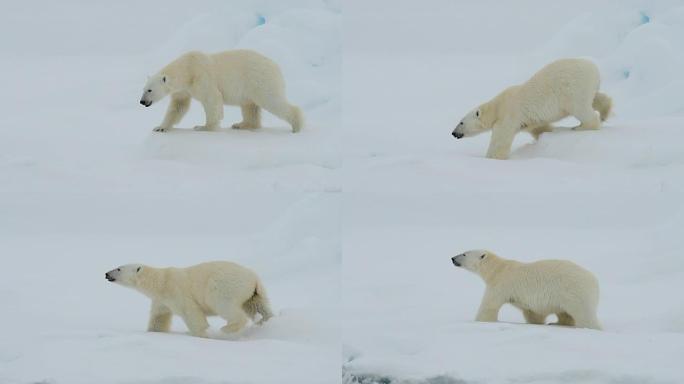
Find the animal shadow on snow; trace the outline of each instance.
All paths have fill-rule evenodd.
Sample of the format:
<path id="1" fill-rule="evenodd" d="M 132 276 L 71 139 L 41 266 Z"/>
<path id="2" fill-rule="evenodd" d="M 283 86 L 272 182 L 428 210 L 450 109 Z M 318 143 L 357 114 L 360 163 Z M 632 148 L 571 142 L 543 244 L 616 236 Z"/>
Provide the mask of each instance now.
<path id="1" fill-rule="evenodd" d="M 393 378 L 388 376 L 369 374 L 350 374 L 346 379 L 345 384 L 469 384 L 466 381 L 443 375 L 417 380 L 405 380 Z"/>
<path id="2" fill-rule="evenodd" d="M 180 134 L 185 135 L 201 135 L 203 136 L 215 134 L 229 134 L 240 135 L 261 133 L 268 135 L 286 135 L 293 136 L 292 130 L 285 127 L 263 127 L 252 129 L 236 129 L 229 127 L 224 127 L 211 131 L 199 131 L 191 128 L 171 128 L 163 132 L 149 131 L 153 136 L 158 135 L 176 135 Z M 295 136 L 301 135 L 303 130 L 296 135 Z"/>

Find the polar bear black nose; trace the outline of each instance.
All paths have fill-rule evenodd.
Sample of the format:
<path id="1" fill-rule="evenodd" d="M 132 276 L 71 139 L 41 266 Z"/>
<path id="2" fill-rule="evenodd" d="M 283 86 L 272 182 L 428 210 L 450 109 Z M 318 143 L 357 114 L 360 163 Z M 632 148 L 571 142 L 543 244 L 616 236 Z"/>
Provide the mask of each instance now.
<path id="1" fill-rule="evenodd" d="M 142 105 L 146 105 L 145 101 L 141 100 L 140 101 L 141 106 Z"/>
<path id="2" fill-rule="evenodd" d="M 464 135 L 463 133 L 459 133 L 454 131 L 453 133 L 452 131 L 452 135 L 456 138 L 459 139 L 463 137 Z"/>

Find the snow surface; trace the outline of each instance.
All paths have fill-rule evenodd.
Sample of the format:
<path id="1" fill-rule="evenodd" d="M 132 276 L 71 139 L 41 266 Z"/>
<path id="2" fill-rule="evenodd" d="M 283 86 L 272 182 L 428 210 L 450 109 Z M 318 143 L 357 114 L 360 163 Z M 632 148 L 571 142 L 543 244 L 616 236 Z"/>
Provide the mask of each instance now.
<path id="1" fill-rule="evenodd" d="M 343 376 L 346 383 L 419 384 L 508 383 L 684 383 L 684 307 L 680 296 L 684 288 L 684 212 L 681 201 L 684 191 L 684 99 L 680 96 L 684 78 L 684 4 L 671 1 L 457 1 L 396 2 L 382 0 L 344 3 L 344 52 L 343 281 Z M 597 132 L 572 132 L 561 128 L 536 142 L 522 133 L 516 140 L 511 161 L 485 159 L 489 135 L 456 141 L 449 133 L 465 113 L 509 85 L 524 81 L 544 64 L 558 57 L 591 57 L 600 67 L 603 77 L 602 89 L 615 99 L 615 115 Z M 512 307 L 503 307 L 499 323 L 487 324 L 473 322 L 485 286 L 478 277 L 451 265 L 451 256 L 473 248 L 488 248 L 507 258 L 529 261 L 547 258 L 570 259 L 596 273 L 602 286 L 599 316 L 606 330 L 600 331 L 523 324 L 522 315 Z M 575 125 L 569 118 L 562 126 Z"/>
<path id="2" fill-rule="evenodd" d="M 383 0 L 197 1 L 189 5 L 178 1 L 113 2 L 74 0 L 55 2 L 30 0 L 5 4 L 0 19 L 0 69 L 5 73 L 0 124 L 0 252 L 5 261 L 0 286 L 0 384 L 125 384 L 328 383 L 447 384 L 474 383 L 684 383 L 684 310 L 680 297 L 684 284 L 683 246 L 684 126 L 684 5 L 677 1 L 473 1 L 429 0 L 413 2 Z M 290 99 L 304 108 L 308 127 L 293 136 L 284 122 L 267 115 L 260 131 L 193 132 L 186 128 L 202 123 L 203 113 L 196 102 L 178 128 L 167 134 L 151 133 L 164 114 L 163 106 L 146 109 L 137 104 L 146 76 L 189 49 L 215 51 L 238 47 L 254 48 L 275 59 L 284 70 Z M 604 90 L 615 100 L 615 114 L 600 132 L 576 132 L 560 129 L 535 141 L 520 134 L 509 162 L 485 160 L 488 136 L 456 141 L 449 133 L 469 109 L 511 84 L 523 81 L 548 61 L 568 55 L 593 58 L 602 70 Z M 104 271 L 127 262 L 180 266 L 224 258 L 249 266 L 263 277 L 278 317 L 233 337 L 219 334 L 220 319 L 211 319 L 213 339 L 191 338 L 177 318 L 171 334 L 145 333 L 149 301 L 140 294 L 105 282 Z M 568 258 L 595 272 L 602 285 L 599 316 L 605 331 L 525 325 L 516 310 L 505 306 L 497 324 L 472 322 L 484 288 L 477 277 L 450 265 L 450 256 L 471 248 L 486 248 L 516 259 Z M 225 108 L 224 127 L 240 120 L 238 108 Z"/>
<path id="3" fill-rule="evenodd" d="M 340 184 L 337 170 L 340 166 L 341 8 L 336 1 L 248 1 L 138 1 L 119 2 L 74 0 L 55 2 L 32 0 L 3 4 L 0 26 L 3 43 L 0 68 L 5 74 L 0 102 L 4 106 L 0 126 L 0 252 L 4 260 L 0 291 L 0 384 L 141 383 L 145 384 L 284 383 L 338 383 L 340 379 Z M 308 125 L 300 134 L 292 135 L 287 123 L 266 114 L 263 130 L 249 132 L 226 129 L 218 133 L 189 131 L 189 127 L 203 123 L 204 113 L 196 102 L 178 128 L 167 134 L 151 133 L 162 119 L 166 106 L 146 109 L 138 104 L 145 78 L 188 49 L 216 51 L 239 47 L 256 49 L 280 63 L 287 81 L 289 98 L 304 109 Z M 102 273 L 122 263 L 139 262 L 159 266 L 185 266 L 219 258 L 247 265 L 259 273 L 269 292 L 277 316 L 262 327 L 253 327 L 236 336 L 221 336 L 219 319 L 211 319 L 213 340 L 189 337 L 180 319 L 174 319 L 173 334 L 145 333 L 149 300 L 134 291 L 107 283 Z M 239 108 L 225 108 L 224 128 L 240 120 Z"/>

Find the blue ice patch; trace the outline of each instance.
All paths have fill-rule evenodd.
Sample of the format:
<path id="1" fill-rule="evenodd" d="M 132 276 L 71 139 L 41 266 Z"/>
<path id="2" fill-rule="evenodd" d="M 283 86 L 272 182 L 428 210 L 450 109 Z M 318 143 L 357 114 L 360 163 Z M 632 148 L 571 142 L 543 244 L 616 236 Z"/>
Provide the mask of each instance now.
<path id="1" fill-rule="evenodd" d="M 641 12 L 640 13 L 640 20 L 642 25 L 650 22 L 650 17 L 646 14 L 647 13 L 643 11 Z"/>
<path id="2" fill-rule="evenodd" d="M 260 26 L 265 24 L 266 23 L 266 19 L 263 15 L 257 14 L 257 26 Z"/>

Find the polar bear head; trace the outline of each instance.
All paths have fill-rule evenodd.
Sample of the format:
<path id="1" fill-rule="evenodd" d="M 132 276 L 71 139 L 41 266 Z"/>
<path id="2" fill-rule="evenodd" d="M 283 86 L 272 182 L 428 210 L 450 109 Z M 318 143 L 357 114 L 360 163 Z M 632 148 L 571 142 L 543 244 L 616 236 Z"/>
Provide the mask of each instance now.
<path id="1" fill-rule="evenodd" d="M 139 274 L 146 267 L 140 264 L 128 264 L 119 267 L 108 272 L 106 272 L 105 276 L 108 281 L 117 283 L 126 286 L 131 287 L 135 287 L 138 281 Z"/>
<path id="2" fill-rule="evenodd" d="M 461 267 L 472 272 L 479 274 L 482 266 L 486 261 L 488 257 L 492 256 L 491 252 L 484 250 L 471 250 L 458 255 L 451 258 L 453 264 L 457 267 Z"/>
<path id="3" fill-rule="evenodd" d="M 139 103 L 147 107 L 151 106 L 153 103 L 162 99 L 171 92 L 168 76 L 163 73 L 160 73 L 153 76 L 149 77 L 145 85 L 141 99 Z"/>
<path id="4" fill-rule="evenodd" d="M 484 125 L 481 119 L 481 112 L 480 107 L 469 112 L 459 123 L 453 131 L 452 134 L 455 138 L 459 139 L 465 137 L 471 137 L 486 131 L 487 129 Z"/>
<path id="5" fill-rule="evenodd" d="M 493 100 L 485 103 L 469 112 L 456 126 L 451 134 L 453 136 L 458 139 L 465 137 L 470 137 L 478 135 L 483 132 L 489 131 L 495 125 L 497 118 L 497 98 Z"/>

